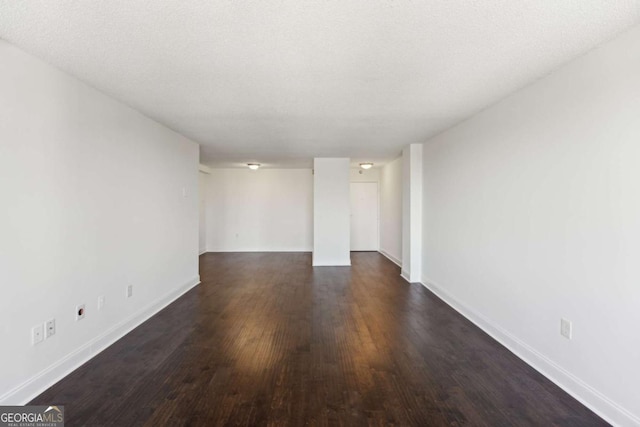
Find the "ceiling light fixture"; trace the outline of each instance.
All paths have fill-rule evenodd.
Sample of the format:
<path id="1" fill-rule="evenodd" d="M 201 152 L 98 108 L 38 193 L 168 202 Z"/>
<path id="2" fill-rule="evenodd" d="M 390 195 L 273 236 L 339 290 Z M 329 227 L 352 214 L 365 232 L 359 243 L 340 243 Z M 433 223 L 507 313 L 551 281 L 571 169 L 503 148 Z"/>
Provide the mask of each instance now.
<path id="1" fill-rule="evenodd" d="M 262 165 L 255 163 L 248 163 L 247 166 L 252 170 L 257 170 Z"/>
<path id="2" fill-rule="evenodd" d="M 370 169 L 373 165 L 373 163 L 360 163 L 360 168 L 366 170 Z"/>

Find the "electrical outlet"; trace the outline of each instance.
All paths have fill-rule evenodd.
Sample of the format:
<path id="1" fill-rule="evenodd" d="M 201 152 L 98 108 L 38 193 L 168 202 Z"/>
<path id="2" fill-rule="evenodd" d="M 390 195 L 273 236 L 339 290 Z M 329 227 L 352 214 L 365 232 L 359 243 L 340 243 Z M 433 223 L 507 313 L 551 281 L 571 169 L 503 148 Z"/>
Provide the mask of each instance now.
<path id="1" fill-rule="evenodd" d="M 126 294 L 127 298 L 129 298 L 133 296 L 133 285 L 128 285 L 126 290 Z"/>
<path id="2" fill-rule="evenodd" d="M 103 296 L 99 296 L 98 299 L 98 305 L 97 303 L 98 310 L 102 310 L 105 304 L 105 297 Z"/>
<path id="3" fill-rule="evenodd" d="M 81 305 L 76 306 L 76 313 L 75 311 L 76 316 L 76 318 L 75 316 L 76 321 L 82 320 L 85 316 L 85 305 L 83 304 Z"/>
<path id="4" fill-rule="evenodd" d="M 56 324 L 55 319 L 51 319 L 45 322 L 45 339 L 47 339 L 56 334 Z"/>
<path id="5" fill-rule="evenodd" d="M 35 345 L 43 341 L 44 337 L 44 332 L 42 323 L 38 325 L 34 326 L 31 331 L 33 333 L 31 334 L 32 340 L 32 345 Z"/>
<path id="6" fill-rule="evenodd" d="M 566 319 L 561 319 L 561 335 L 568 339 L 572 339 L 572 322 Z"/>

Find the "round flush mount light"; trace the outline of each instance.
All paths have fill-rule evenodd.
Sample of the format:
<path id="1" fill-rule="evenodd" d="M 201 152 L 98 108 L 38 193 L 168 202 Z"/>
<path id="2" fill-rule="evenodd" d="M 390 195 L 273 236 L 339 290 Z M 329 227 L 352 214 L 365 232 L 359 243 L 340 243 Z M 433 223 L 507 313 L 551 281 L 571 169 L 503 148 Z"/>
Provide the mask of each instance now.
<path id="1" fill-rule="evenodd" d="M 247 166 L 252 170 L 257 170 L 262 165 L 255 163 L 248 163 Z"/>
<path id="2" fill-rule="evenodd" d="M 370 169 L 373 165 L 373 163 L 360 163 L 360 168 L 366 170 Z"/>

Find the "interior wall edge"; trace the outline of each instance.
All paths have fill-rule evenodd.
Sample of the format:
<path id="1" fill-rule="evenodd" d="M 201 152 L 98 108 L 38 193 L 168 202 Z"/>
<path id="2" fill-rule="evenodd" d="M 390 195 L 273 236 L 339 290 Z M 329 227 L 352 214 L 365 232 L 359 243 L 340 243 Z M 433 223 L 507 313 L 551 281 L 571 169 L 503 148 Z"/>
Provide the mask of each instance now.
<path id="1" fill-rule="evenodd" d="M 402 263 L 400 259 L 395 256 L 390 254 L 387 250 L 380 248 L 378 252 L 380 253 L 391 261 L 399 267 L 401 268 L 402 267 Z"/>
<path id="2" fill-rule="evenodd" d="M 211 174 L 211 168 L 205 165 L 201 164 L 199 164 L 199 172 L 201 172 L 207 174 Z"/>

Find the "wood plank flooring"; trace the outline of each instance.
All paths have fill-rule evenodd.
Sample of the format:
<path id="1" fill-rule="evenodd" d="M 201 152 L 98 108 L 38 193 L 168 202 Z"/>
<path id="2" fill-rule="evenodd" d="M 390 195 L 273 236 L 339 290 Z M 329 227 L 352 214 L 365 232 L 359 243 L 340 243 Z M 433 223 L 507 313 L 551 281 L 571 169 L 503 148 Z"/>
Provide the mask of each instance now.
<path id="1" fill-rule="evenodd" d="M 399 268 L 378 253 L 352 253 L 353 267 L 311 267 L 310 253 L 212 253 L 201 256 L 201 284 L 31 402 L 35 404 L 64 404 L 68 426 L 305 426 L 387 426 L 598 426 L 607 424 L 493 340 L 420 285 L 410 285 L 399 277 Z"/>

